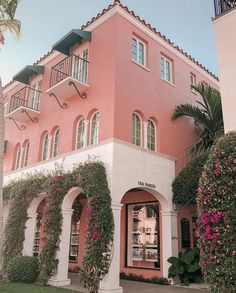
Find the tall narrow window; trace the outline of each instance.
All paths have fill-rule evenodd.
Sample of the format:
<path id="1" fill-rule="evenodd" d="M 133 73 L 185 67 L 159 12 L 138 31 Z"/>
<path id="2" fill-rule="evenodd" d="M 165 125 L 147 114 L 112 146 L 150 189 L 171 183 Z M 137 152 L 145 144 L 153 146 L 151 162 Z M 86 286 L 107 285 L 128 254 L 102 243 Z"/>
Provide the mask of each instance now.
<path id="1" fill-rule="evenodd" d="M 137 113 L 133 113 L 132 120 L 132 143 L 138 146 L 141 146 L 142 134 L 141 118 L 140 117 Z"/>
<path id="2" fill-rule="evenodd" d="M 154 122 L 152 120 L 148 120 L 147 131 L 147 146 L 149 150 L 155 151 L 156 149 L 156 130 Z"/>
<path id="3" fill-rule="evenodd" d="M 133 37 L 132 40 L 132 60 L 140 64 L 141 65 L 146 66 L 146 44 L 137 38 L 135 37 Z"/>
<path id="4" fill-rule="evenodd" d="M 48 157 L 49 147 L 49 135 L 50 134 L 46 133 L 43 140 L 42 151 L 42 160 L 47 160 L 49 156 Z"/>
<path id="5" fill-rule="evenodd" d="M 190 248 L 191 244 L 190 237 L 190 223 L 188 219 L 184 218 L 182 219 L 181 220 L 181 230 L 182 244 L 182 248 Z"/>
<path id="6" fill-rule="evenodd" d="M 91 129 L 90 144 L 92 145 L 98 143 L 99 129 L 99 112 L 98 112 L 94 113 L 94 114 L 91 119 Z"/>
<path id="7" fill-rule="evenodd" d="M 84 147 L 85 131 L 85 120 L 83 117 L 82 120 L 81 118 L 77 124 L 76 135 L 76 149 L 80 149 L 80 148 Z"/>
<path id="8" fill-rule="evenodd" d="M 20 168 L 21 166 L 20 167 L 21 163 L 20 165 L 21 155 L 21 149 L 20 145 L 17 147 L 16 154 L 15 169 L 16 170 Z"/>
<path id="9" fill-rule="evenodd" d="M 161 59 L 160 65 L 161 73 L 161 77 L 162 79 L 167 81 L 168 82 L 172 83 L 173 81 L 173 62 L 169 59 L 165 58 L 167 57 L 162 56 Z"/>
<path id="10" fill-rule="evenodd" d="M 194 91 L 194 88 L 193 90 L 192 86 L 196 86 L 196 76 L 194 74 L 190 73 L 190 86 L 192 91 Z"/>
<path id="11" fill-rule="evenodd" d="M 53 144 L 52 153 L 52 157 L 56 157 L 58 155 L 59 139 L 60 133 L 59 128 L 57 128 L 54 133 L 53 138 Z"/>
<path id="12" fill-rule="evenodd" d="M 23 167 L 26 167 L 28 164 L 29 150 L 30 145 L 29 142 L 27 142 L 24 147 L 23 162 Z"/>

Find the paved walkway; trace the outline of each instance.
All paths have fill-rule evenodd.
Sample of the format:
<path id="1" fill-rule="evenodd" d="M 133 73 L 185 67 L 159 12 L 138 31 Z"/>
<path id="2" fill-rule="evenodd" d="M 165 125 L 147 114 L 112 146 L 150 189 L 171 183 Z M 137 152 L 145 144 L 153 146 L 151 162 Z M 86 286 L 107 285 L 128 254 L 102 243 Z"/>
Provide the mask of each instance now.
<path id="1" fill-rule="evenodd" d="M 121 285 L 124 289 L 124 293 L 206 293 L 209 291 L 205 290 L 193 289 L 177 287 L 175 286 L 164 286 L 146 283 L 130 281 L 125 280 L 121 280 Z M 72 281 L 72 285 L 71 285 L 66 288 L 81 292 L 82 293 L 87 293 L 87 292 L 79 283 L 79 276 L 76 274 L 71 274 L 70 277 Z"/>

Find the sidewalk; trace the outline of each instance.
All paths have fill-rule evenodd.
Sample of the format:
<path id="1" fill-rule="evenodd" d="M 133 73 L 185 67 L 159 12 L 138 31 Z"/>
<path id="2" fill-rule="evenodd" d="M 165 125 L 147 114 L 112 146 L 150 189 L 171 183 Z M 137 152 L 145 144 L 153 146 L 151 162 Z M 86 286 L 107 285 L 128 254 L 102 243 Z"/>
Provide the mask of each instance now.
<path id="1" fill-rule="evenodd" d="M 124 293 L 206 293 L 209 291 L 205 290 L 193 289 L 174 286 L 168 285 L 165 286 L 146 283 L 138 282 L 133 281 L 121 280 L 121 285 L 124 289 Z M 82 293 L 87 293 L 86 289 L 83 288 L 79 282 L 78 275 L 74 274 L 71 274 L 70 277 L 72 281 L 72 285 L 71 285 L 66 288 L 71 289 L 78 291 Z"/>

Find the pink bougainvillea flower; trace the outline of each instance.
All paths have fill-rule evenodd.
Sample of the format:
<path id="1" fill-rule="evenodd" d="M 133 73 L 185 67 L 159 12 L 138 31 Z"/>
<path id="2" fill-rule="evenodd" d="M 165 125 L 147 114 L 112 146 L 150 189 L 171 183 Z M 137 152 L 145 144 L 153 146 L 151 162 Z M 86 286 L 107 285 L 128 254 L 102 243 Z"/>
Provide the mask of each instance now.
<path id="1" fill-rule="evenodd" d="M 221 170 L 219 169 L 215 169 L 214 172 L 215 175 L 218 176 L 221 174 Z"/>

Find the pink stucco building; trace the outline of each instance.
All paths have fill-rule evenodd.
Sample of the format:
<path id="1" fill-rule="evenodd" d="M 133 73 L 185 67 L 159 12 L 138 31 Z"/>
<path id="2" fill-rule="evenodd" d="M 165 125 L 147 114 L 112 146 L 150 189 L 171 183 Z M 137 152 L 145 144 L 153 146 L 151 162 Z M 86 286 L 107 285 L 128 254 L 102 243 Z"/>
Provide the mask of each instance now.
<path id="1" fill-rule="evenodd" d="M 79 29 L 74 29 L 56 43 L 51 51 L 32 65 L 26 67 L 14 76 L 14 80 L 5 87 L 4 94 L 6 101 L 6 136 L 4 162 L 4 184 L 36 171 L 46 172 L 55 168 L 55 163 L 62 164 L 65 170 L 71 170 L 74 164 L 86 161 L 90 157 L 94 156 L 105 164 L 112 198 L 112 206 L 115 222 L 115 230 L 114 253 L 109 273 L 101 283 L 100 292 L 122 292 L 119 282 L 119 271 L 150 277 L 155 276 L 168 276 L 168 266 L 167 259 L 182 249 L 181 223 L 186 223 L 189 236 L 189 246 L 193 246 L 193 232 L 196 212 L 189 209 L 182 210 L 178 213 L 174 208 L 172 202 L 172 181 L 189 159 L 186 150 L 196 139 L 193 126 L 186 118 L 172 123 L 171 117 L 176 105 L 187 102 L 194 103 L 197 97 L 196 93 L 191 90 L 191 85 L 203 81 L 218 89 L 218 79 L 198 62 L 118 1 L 116 1 Z M 51 278 L 50 283 L 60 287 L 69 284 L 68 267 L 72 268 L 81 266 L 84 248 L 84 236 L 86 232 L 86 217 L 83 212 L 79 221 L 73 221 L 73 211 L 80 204 L 86 207 L 86 201 L 79 201 L 78 197 L 82 191 L 79 187 L 69 191 L 62 204 L 63 226 L 58 254 L 59 263 L 56 275 Z M 26 227 L 23 254 L 37 256 L 42 244 L 45 194 L 41 194 L 32 201 L 28 211 L 29 216 Z M 7 205 L 4 211 L 6 220 L 9 208 Z"/>
<path id="2" fill-rule="evenodd" d="M 235 112 L 236 104 L 236 100 L 235 96 L 236 88 L 235 80 L 236 74 L 236 59 L 235 55 L 236 47 L 236 0 L 215 0 L 215 17 L 213 20 L 213 24 L 215 32 L 216 45 L 218 62 L 219 69 L 220 75 L 220 85 L 222 100 L 223 114 L 224 118 L 225 132 L 234 131 L 236 130 L 236 116 Z"/>

